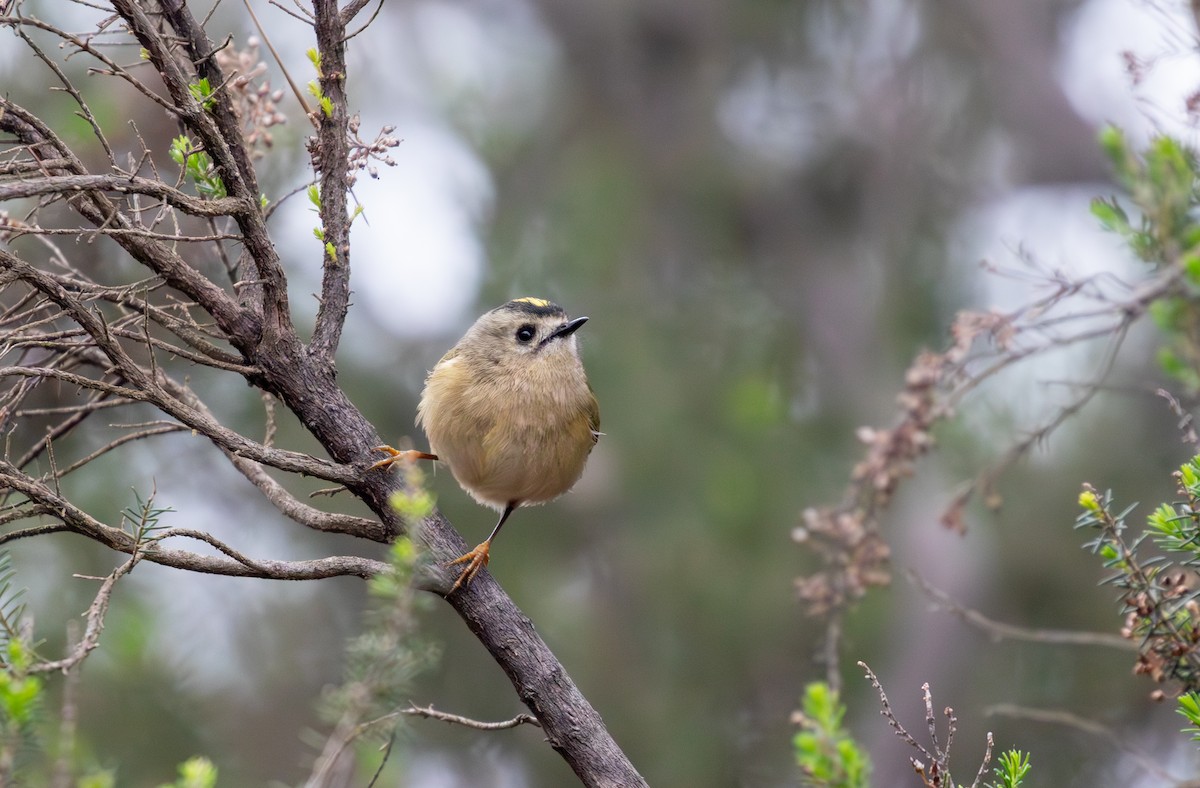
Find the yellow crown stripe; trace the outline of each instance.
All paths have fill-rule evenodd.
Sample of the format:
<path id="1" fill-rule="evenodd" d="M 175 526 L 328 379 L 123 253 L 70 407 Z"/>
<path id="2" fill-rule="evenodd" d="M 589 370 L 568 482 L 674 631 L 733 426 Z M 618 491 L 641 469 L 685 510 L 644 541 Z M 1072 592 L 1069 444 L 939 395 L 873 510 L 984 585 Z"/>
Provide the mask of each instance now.
<path id="1" fill-rule="evenodd" d="M 513 303 L 526 303 L 536 307 L 544 308 L 551 307 L 553 304 L 549 301 L 541 298 L 533 297 L 520 297 L 522 298 L 513 299 Z"/>

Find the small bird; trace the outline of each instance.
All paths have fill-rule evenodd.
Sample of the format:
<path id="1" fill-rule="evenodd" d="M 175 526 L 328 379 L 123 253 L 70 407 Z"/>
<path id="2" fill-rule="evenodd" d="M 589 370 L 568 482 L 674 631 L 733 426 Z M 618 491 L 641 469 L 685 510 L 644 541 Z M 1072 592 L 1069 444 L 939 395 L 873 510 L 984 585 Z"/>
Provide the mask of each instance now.
<path id="1" fill-rule="evenodd" d="M 541 298 L 524 297 L 512 300 L 482 315 L 428 375 L 415 420 L 425 431 L 432 453 L 400 451 L 388 446 L 376 447 L 390 456 L 374 464 L 371 469 L 387 467 L 401 458 L 436 459 L 446 464 L 460 486 L 478 502 L 502 512 L 488 539 L 446 566 L 465 565 L 449 593 L 470 583 L 479 570 L 488 564 L 491 544 L 512 512 L 519 507 L 545 503 L 567 492 L 581 476 L 588 456 L 599 438 L 599 407 L 582 366 L 575 333 L 589 318 L 569 319 L 562 307 Z"/>

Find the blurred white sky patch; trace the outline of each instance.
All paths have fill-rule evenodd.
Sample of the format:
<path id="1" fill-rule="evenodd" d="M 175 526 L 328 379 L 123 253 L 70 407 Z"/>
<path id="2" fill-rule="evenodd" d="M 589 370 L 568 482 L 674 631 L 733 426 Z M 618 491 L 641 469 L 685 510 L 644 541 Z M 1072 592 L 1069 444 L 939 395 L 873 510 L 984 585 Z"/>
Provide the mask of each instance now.
<path id="1" fill-rule="evenodd" d="M 1195 23 L 1185 0 L 1092 0 L 1081 6 L 1070 24 L 1064 27 L 1059 68 L 1064 91 L 1079 114 L 1098 125 L 1114 124 L 1126 130 L 1135 146 L 1156 133 L 1170 133 L 1194 145 L 1195 129 L 1187 125 L 1186 98 L 1200 89 L 1200 60 L 1195 55 Z"/>
<path id="2" fill-rule="evenodd" d="M 525 764 L 510 754 L 498 743 L 482 740 L 473 749 L 469 759 L 464 759 L 462 752 L 451 752 L 425 748 L 405 753 L 405 772 L 403 784 L 431 788 L 470 788 L 479 784 L 478 779 L 480 774 L 487 774 L 487 784 L 496 788 L 519 788 L 530 785 L 531 776 Z M 465 774 L 464 760 L 469 760 L 471 775 Z"/>
<path id="3" fill-rule="evenodd" d="M 550 88 L 557 72 L 560 59 L 555 40 L 526 0 L 479 0 L 469 3 L 434 0 L 409 4 L 393 19 L 411 63 L 412 91 L 405 98 L 421 102 L 452 118 L 455 125 L 479 144 L 495 134 L 523 136 L 544 119 L 553 92 Z"/>
<path id="4" fill-rule="evenodd" d="M 740 65 L 717 107 L 717 123 L 724 134 L 751 162 L 769 168 L 791 171 L 801 167 L 816 147 L 861 124 L 865 104 L 875 109 L 887 81 L 893 77 L 895 65 L 909 55 L 918 42 L 921 29 L 917 4 L 892 0 L 868 0 L 848 16 L 843 9 L 816 3 L 804 12 L 812 17 L 805 42 L 807 57 L 825 63 L 823 77 L 814 77 L 812 68 L 780 66 L 763 56 Z"/>
<path id="5" fill-rule="evenodd" d="M 410 337 L 437 335 L 457 327 L 461 315 L 473 306 L 486 260 L 481 236 L 494 191 L 489 171 L 476 154 L 453 132 L 428 119 L 410 118 L 399 126 L 395 135 L 403 141 L 391 152 L 397 167 L 381 167 L 379 180 L 361 176 L 353 192 L 366 210 L 352 228 L 353 259 L 352 272 L 353 304 L 369 312 L 374 321 L 396 335 Z M 363 129 L 383 125 L 364 119 Z M 312 223 L 314 215 L 306 212 L 299 220 Z"/>
<path id="6" fill-rule="evenodd" d="M 814 144 L 816 132 L 810 98 L 819 87 L 801 70 L 787 68 L 773 71 L 765 59 L 758 59 L 744 66 L 718 104 L 718 125 L 730 141 L 742 151 L 767 166 L 793 169 L 801 165 Z"/>
<path id="7" fill-rule="evenodd" d="M 979 299 L 981 305 L 1007 312 L 1029 303 L 1040 292 L 1035 283 L 1047 273 L 1058 271 L 1073 279 L 1109 274 L 1098 279 L 1096 285 L 1117 294 L 1120 289 L 1111 278 L 1133 283 L 1145 273 L 1142 264 L 1136 261 L 1120 237 L 1103 229 L 1090 210 L 1092 198 L 1112 195 L 1115 189 L 1107 183 L 1093 186 L 1029 187 L 1014 190 L 972 212 L 959 226 L 952 242 L 957 248 L 953 256 L 968 263 L 984 261 L 1010 275 L 982 272 L 979 278 Z"/>
<path id="8" fill-rule="evenodd" d="M 399 337 L 418 338 L 445 333 L 458 326 L 475 301 L 486 259 L 482 236 L 495 192 L 486 164 L 460 136 L 435 117 L 419 113 L 384 115 L 385 101 L 362 120 L 361 134 L 366 140 L 385 125 L 397 125 L 393 134 L 401 143 L 389 152 L 397 166 L 377 165 L 378 180 L 362 172 L 352 192 L 365 211 L 352 225 L 352 309 L 368 311 L 372 323 Z M 302 196 L 292 198 L 282 211 L 288 230 L 280 236 L 290 239 L 297 259 L 316 261 L 320 248 L 311 231 L 319 222 L 310 202 Z M 318 292 L 320 272 L 315 264 L 289 268 L 294 299 L 301 308 L 315 309 L 305 294 Z"/>

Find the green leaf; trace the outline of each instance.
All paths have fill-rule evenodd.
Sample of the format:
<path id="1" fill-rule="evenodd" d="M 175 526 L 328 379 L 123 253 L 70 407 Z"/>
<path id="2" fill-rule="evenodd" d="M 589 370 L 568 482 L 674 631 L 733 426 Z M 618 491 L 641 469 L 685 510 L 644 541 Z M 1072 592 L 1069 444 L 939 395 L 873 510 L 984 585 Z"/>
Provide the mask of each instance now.
<path id="1" fill-rule="evenodd" d="M 1191 462 L 1180 467 L 1181 480 L 1187 488 L 1195 488 L 1200 480 L 1200 473 L 1198 473 L 1197 467 Z"/>
<path id="2" fill-rule="evenodd" d="M 214 764 L 207 758 L 197 756 L 189 759 L 179 766 L 179 777 L 174 783 L 161 786 L 161 788 L 214 788 L 217 781 L 218 771 Z"/>
<path id="3" fill-rule="evenodd" d="M 190 138 L 186 135 L 182 135 L 173 139 L 169 150 L 169 154 L 174 161 L 181 166 L 184 166 L 186 159 L 186 154 L 192 147 Z"/>
<path id="4" fill-rule="evenodd" d="M 1194 691 L 1180 695 L 1177 701 L 1177 707 L 1176 711 L 1187 719 L 1194 726 L 1200 726 L 1200 694 Z M 1200 740 L 1200 729 L 1194 730 L 1188 728 L 1186 732 L 1191 732 L 1193 740 Z"/>
<path id="5" fill-rule="evenodd" d="M 197 82 L 189 84 L 188 89 L 192 96 L 201 103 L 205 111 L 210 111 L 214 108 L 216 103 L 208 78 L 201 78 Z"/>
<path id="6" fill-rule="evenodd" d="M 413 489 L 402 489 L 392 493 L 389 499 L 389 503 L 406 524 L 417 523 L 432 513 L 435 503 L 435 497 L 421 486 Z"/>
<path id="7" fill-rule="evenodd" d="M 1103 151 L 1114 164 L 1119 166 L 1128 155 L 1128 148 L 1123 131 L 1111 124 L 1101 129 L 1099 136 L 1099 141 Z"/>
<path id="8" fill-rule="evenodd" d="M 182 135 L 172 140 L 169 152 L 172 159 L 184 168 L 185 174 L 195 183 L 198 193 L 202 196 L 212 198 L 221 198 L 227 196 L 225 187 L 207 153 L 202 150 L 197 150 L 188 136 Z"/>
<path id="9" fill-rule="evenodd" d="M 1115 198 L 1106 199 L 1102 198 L 1096 198 L 1091 201 L 1090 211 L 1099 220 L 1105 229 L 1125 236 L 1132 232 L 1132 228 L 1129 222 L 1128 216 L 1122 207 L 1117 202 Z"/>
<path id="10" fill-rule="evenodd" d="M 870 775 L 870 761 L 865 752 L 841 726 L 845 711 L 836 694 L 826 683 L 814 682 L 806 686 L 799 714 L 801 730 L 793 736 L 793 748 L 798 766 L 807 779 L 805 783 L 833 788 L 868 788 Z"/>
<path id="11" fill-rule="evenodd" d="M 1187 307 L 1182 298 L 1163 298 L 1152 302 L 1148 310 L 1151 318 L 1157 327 L 1164 332 L 1172 332 L 1177 330 L 1186 314 Z"/>
<path id="12" fill-rule="evenodd" d="M 116 784 L 115 772 L 111 770 L 105 770 L 91 772 L 79 778 L 75 784 L 75 788 L 115 788 Z"/>
<path id="13" fill-rule="evenodd" d="M 1174 378 L 1181 379 L 1191 370 L 1172 348 L 1166 347 L 1160 347 L 1156 354 L 1156 358 L 1164 373 Z"/>
<path id="14" fill-rule="evenodd" d="M 998 766 L 993 770 L 998 780 L 995 784 L 991 784 L 990 788 L 1019 788 L 1031 767 L 1029 754 L 1016 750 L 1010 750 L 1001 754 L 998 759 Z"/>

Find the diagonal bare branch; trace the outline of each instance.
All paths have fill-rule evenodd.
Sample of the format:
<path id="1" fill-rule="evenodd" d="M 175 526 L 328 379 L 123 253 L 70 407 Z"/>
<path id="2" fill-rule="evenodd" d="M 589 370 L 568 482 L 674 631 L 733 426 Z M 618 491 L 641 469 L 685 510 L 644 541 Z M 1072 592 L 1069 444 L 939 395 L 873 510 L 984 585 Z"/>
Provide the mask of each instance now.
<path id="1" fill-rule="evenodd" d="M 160 181 L 137 176 L 77 174 L 72 175 L 45 176 L 34 179 L 0 184 L 0 201 L 46 195 L 69 195 L 87 191 L 107 191 L 128 194 L 139 194 L 157 198 L 189 214 L 197 216 L 232 216 L 248 210 L 245 202 L 234 198 L 204 199 L 193 197 Z"/>
<path id="2" fill-rule="evenodd" d="M 94 650 L 98 647 L 113 589 L 120 578 L 128 574 L 141 559 L 141 555 L 135 552 L 130 558 L 119 566 L 104 579 L 92 603 L 87 610 L 85 630 L 81 639 L 67 656 L 61 659 L 33 664 L 29 669 L 29 673 L 67 672 L 79 664 Z"/>
<path id="3" fill-rule="evenodd" d="M 8 462 L 0 459 L 0 488 L 9 488 L 41 506 L 49 508 L 65 529 L 89 538 L 114 550 L 132 555 L 138 554 L 145 560 L 166 566 L 203 573 L 282 580 L 308 580 L 342 576 L 371 577 L 387 569 L 387 564 L 376 560 L 352 556 L 338 556 L 302 561 L 285 561 L 266 559 L 250 559 L 207 534 L 183 530 L 176 531 L 167 535 L 199 538 L 221 550 L 221 556 L 204 555 L 188 551 L 165 548 L 158 544 L 152 546 L 140 545 L 132 535 L 121 529 L 104 524 L 44 484 L 23 474 Z M 55 526 L 40 526 L 0 535 L 0 545 L 13 540 L 48 533 L 47 529 L 64 530 Z"/>

